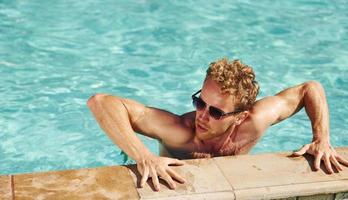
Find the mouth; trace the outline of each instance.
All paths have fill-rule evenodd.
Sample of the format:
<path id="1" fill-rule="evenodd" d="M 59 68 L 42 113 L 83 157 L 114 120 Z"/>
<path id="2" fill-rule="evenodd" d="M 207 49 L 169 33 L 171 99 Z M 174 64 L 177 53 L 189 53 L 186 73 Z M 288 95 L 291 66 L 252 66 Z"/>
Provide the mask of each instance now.
<path id="1" fill-rule="evenodd" d="M 204 132 L 208 130 L 209 129 L 199 123 L 196 123 L 196 130 L 197 128 L 200 132 Z"/>

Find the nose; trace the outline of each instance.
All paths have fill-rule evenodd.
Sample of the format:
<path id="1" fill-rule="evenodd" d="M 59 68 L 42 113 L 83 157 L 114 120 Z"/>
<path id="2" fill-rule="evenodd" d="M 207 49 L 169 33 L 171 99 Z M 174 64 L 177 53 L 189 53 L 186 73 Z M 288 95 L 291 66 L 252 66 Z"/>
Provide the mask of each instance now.
<path id="1" fill-rule="evenodd" d="M 209 113 L 209 107 L 204 108 L 206 109 L 199 111 L 201 112 L 199 116 L 200 120 L 203 121 L 209 121 L 209 116 L 210 118 Z"/>

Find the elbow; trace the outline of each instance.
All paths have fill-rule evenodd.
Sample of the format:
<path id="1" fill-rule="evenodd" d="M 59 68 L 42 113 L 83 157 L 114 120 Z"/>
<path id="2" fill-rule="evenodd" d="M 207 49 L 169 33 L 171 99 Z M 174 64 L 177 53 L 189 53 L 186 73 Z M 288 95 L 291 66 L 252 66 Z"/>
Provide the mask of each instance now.
<path id="1" fill-rule="evenodd" d="M 324 89 L 320 82 L 312 80 L 313 81 L 308 81 L 304 83 L 304 87 L 306 91 L 310 91 L 314 90 L 316 91 L 321 90 L 319 91 L 324 91 Z"/>
<path id="2" fill-rule="evenodd" d="M 95 108 L 97 104 L 98 104 L 102 103 L 106 96 L 109 96 L 106 94 L 102 94 L 98 93 L 90 97 L 87 101 L 87 106 L 91 109 Z"/>

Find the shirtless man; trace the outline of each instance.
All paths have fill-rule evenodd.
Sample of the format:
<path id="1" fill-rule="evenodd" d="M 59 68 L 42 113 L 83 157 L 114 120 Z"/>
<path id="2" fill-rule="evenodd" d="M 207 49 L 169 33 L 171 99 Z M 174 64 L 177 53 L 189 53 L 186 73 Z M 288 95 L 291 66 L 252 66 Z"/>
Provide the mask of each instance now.
<path id="1" fill-rule="evenodd" d="M 247 154 L 258 141 L 267 128 L 291 116 L 304 107 L 312 125 L 313 138 L 311 143 L 305 145 L 293 155 L 298 156 L 308 153 L 315 157 L 314 166 L 317 171 L 322 159 L 329 173 L 333 173 L 333 167 L 339 171 L 343 170 L 342 164 L 348 166 L 348 161 L 343 159 L 330 145 L 329 134 L 329 111 L 323 87 L 317 82 L 311 81 L 286 89 L 275 95 L 255 101 L 259 88 L 252 68 L 236 60 L 229 62 L 226 58 L 210 64 L 201 90 L 191 96 L 196 110 L 180 116 L 164 110 L 145 106 L 133 100 L 105 94 L 97 94 L 91 97 L 87 103 L 100 126 L 117 146 L 121 148 L 125 153 L 136 161 L 138 170 L 142 176 L 140 185 L 142 188 L 150 176 L 156 190 L 160 190 L 159 177 L 167 182 L 173 190 L 176 186 L 173 178 L 182 183 L 186 180 L 174 171 L 168 165 L 181 165 L 185 163 L 175 158 L 196 158 L 228 155 Z M 174 158 L 159 156 L 150 152 L 136 135 L 135 132 L 157 139 L 164 147 L 166 155 Z"/>

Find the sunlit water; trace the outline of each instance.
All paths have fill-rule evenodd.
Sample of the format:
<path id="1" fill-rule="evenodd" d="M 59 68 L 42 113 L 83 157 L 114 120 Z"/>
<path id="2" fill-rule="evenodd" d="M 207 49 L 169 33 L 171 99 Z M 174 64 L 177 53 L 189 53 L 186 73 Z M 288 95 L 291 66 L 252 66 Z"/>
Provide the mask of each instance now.
<path id="1" fill-rule="evenodd" d="M 147 105 L 163 108 L 175 113 L 181 114 L 192 110 L 190 95 L 201 87 L 207 65 L 212 61 L 226 56 L 232 59 L 237 58 L 254 67 L 261 87 L 260 98 L 274 94 L 283 89 L 310 80 L 318 80 L 325 87 L 331 114 L 331 143 L 335 146 L 347 146 L 348 77 L 348 1 L 343 0 L 241 1 L 116 1 L 112 0 L 102 1 L 32 1 L 0 0 L 0 174 L 6 174 L 123 164 L 130 162 L 99 128 L 86 106 L 86 100 L 95 93 L 109 93 L 135 99 Z M 296 116 L 269 129 L 252 153 L 294 150 L 311 141 L 311 127 L 305 112 L 301 111 Z M 141 137 L 152 152 L 158 153 L 156 140 Z"/>

